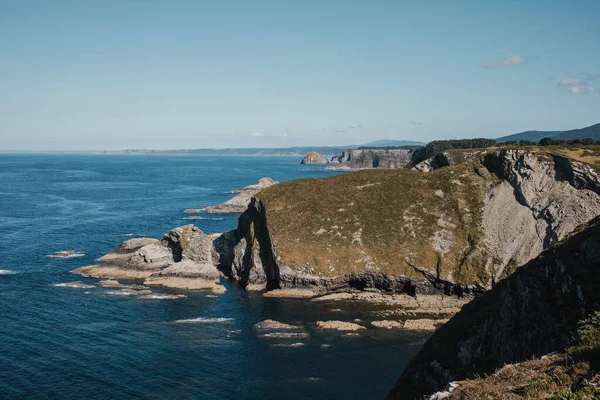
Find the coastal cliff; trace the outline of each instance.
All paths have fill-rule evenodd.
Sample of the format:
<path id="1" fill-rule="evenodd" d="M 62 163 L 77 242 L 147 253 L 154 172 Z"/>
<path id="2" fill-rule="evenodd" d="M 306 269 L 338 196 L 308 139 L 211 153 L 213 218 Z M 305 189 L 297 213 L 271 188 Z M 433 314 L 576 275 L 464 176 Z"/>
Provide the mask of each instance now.
<path id="1" fill-rule="evenodd" d="M 391 149 L 383 148 L 365 148 L 363 149 L 354 149 L 344 150 L 342 154 L 336 159 L 340 166 L 333 168 L 346 169 L 362 169 L 383 168 L 388 169 L 403 168 L 409 164 L 411 160 L 414 148 Z"/>
<path id="2" fill-rule="evenodd" d="M 314 286 L 323 291 L 372 288 L 410 294 L 441 293 L 462 295 L 482 293 L 573 231 L 576 227 L 600 214 L 599 179 L 592 169 L 578 162 L 542 153 L 520 150 L 496 150 L 426 174 L 405 169 L 360 171 L 349 175 L 286 182 L 260 192 L 240 218 L 237 235 L 246 242 L 236 246 L 235 277 L 244 283 L 264 285 L 269 288 L 296 286 Z"/>
<path id="3" fill-rule="evenodd" d="M 422 350 L 410 363 L 389 395 L 389 399 L 418 399 L 447 387 L 449 382 L 492 373 L 503 365 L 521 362 L 555 352 L 574 351 L 565 348 L 572 344 L 580 322 L 600 309 L 600 216 L 520 268 L 512 275 L 496 285 L 492 290 L 477 298 L 467 305 L 428 340 Z M 524 395 L 530 389 L 526 386 L 518 388 L 514 383 L 524 372 L 515 367 L 509 375 L 501 370 L 489 380 L 509 380 L 493 389 L 498 398 L 596 398 L 591 392 L 589 397 L 563 397 L 541 396 L 539 391 L 531 397 L 509 397 L 520 393 Z M 553 388 L 551 382 L 558 372 L 564 375 L 569 369 L 561 371 L 548 369 L 546 382 L 540 382 L 541 390 L 570 393 L 572 388 L 566 386 L 568 375 Z M 480 380 L 466 385 L 461 397 L 458 389 L 455 397 L 449 392 L 438 398 L 489 398 L 475 395 L 471 397 L 465 393 L 478 393 L 483 396 L 483 384 Z M 564 356 L 556 356 L 546 361 L 529 362 L 528 367 L 546 368 L 548 363 L 569 364 Z M 570 373 L 575 377 L 593 377 L 589 363 Z M 525 383 L 534 381 L 530 372 L 529 380 L 525 375 Z M 594 346 L 599 346 L 597 332 Z M 598 353 L 598 347 L 588 349 Z M 501 391 L 507 397 L 502 397 L 497 390 Z M 463 385 L 461 381 L 452 388 Z"/>

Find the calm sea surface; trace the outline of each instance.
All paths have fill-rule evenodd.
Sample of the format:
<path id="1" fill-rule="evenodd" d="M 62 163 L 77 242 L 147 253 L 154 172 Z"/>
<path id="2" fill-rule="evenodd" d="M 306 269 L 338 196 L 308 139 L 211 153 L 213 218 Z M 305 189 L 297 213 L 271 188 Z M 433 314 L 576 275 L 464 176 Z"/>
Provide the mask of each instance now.
<path id="1" fill-rule="evenodd" d="M 150 300 L 109 294 L 105 288 L 77 289 L 52 285 L 75 281 L 97 285 L 97 280 L 83 278 L 68 271 L 91 263 L 129 237 L 160 237 L 172 228 L 192 222 L 208 234 L 236 228 L 237 215 L 204 215 L 202 220 L 185 221 L 183 210 L 219 204 L 233 196 L 226 191 L 252 184 L 265 175 L 280 181 L 329 176 L 335 173 L 299 165 L 296 157 L 234 157 L 131 155 L 0 155 L 0 399 L 88 399 L 92 398 L 213 399 L 383 399 L 409 361 L 421 347 L 424 338 L 418 334 L 392 334 L 371 329 L 360 338 L 347 338 L 313 330 L 315 320 L 361 318 L 364 325 L 375 319 L 369 307 L 343 303 L 323 304 L 305 300 L 264 298 L 258 294 L 245 292 L 224 279 L 227 294 L 215 297 L 204 291 L 192 292 L 156 289 L 164 293 L 186 293 L 188 298 L 173 300 Z M 267 318 L 304 325 L 311 338 L 299 340 L 259 338 L 252 325 Z M 49 253 L 71 249 L 84 252 L 85 256 L 68 259 L 48 258 Z M 198 319 L 198 323 L 174 323 L 182 319 Z M 216 323 L 202 320 L 219 317 Z"/>

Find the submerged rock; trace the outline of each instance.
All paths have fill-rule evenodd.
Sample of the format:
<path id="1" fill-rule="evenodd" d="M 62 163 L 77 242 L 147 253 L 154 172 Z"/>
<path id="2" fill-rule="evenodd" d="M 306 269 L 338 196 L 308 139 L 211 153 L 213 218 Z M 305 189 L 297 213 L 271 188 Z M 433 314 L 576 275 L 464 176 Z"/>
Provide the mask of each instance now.
<path id="1" fill-rule="evenodd" d="M 280 289 L 268 291 L 269 292 L 264 293 L 263 297 L 270 297 L 275 298 L 273 297 L 286 298 L 311 298 L 317 295 L 315 291 L 309 288 L 283 288 L 285 289 Z"/>
<path id="2" fill-rule="evenodd" d="M 389 320 L 382 320 L 380 321 L 372 321 L 371 323 L 374 327 L 391 330 L 392 329 L 398 329 L 403 327 L 404 325 L 402 322 Z"/>
<path id="3" fill-rule="evenodd" d="M 409 319 L 404 322 L 403 328 L 413 330 L 436 330 L 436 321 L 431 319 Z"/>
<path id="4" fill-rule="evenodd" d="M 354 323 L 343 321 L 332 320 L 330 321 L 317 321 L 316 325 L 317 329 L 326 330 L 349 331 L 356 331 L 366 329 L 364 326 Z"/>

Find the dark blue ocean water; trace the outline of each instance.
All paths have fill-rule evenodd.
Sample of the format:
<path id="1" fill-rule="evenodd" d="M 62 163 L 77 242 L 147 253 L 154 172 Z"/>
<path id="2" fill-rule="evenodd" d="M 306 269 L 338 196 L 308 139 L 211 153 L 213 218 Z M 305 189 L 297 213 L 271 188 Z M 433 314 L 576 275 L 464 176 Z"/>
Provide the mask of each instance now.
<path id="1" fill-rule="evenodd" d="M 305 300 L 264 298 L 259 294 L 246 292 L 226 281 L 227 294 L 215 297 L 203 291 L 158 290 L 162 292 L 188 294 L 184 300 L 146 300 L 135 297 L 111 296 L 105 288 L 77 289 L 52 285 L 75 281 L 96 284 L 97 280 L 79 277 L 68 271 L 88 264 L 132 236 L 160 237 L 172 228 L 192 222 L 209 234 L 235 228 L 237 215 L 205 215 L 203 220 L 184 221 L 184 209 L 218 204 L 233 196 L 226 191 L 254 183 L 265 175 L 280 181 L 330 175 L 334 173 L 298 165 L 299 159 L 287 157 L 232 157 L 113 155 L 0 155 L 0 344 L 0 399 L 135 398 L 170 399 L 382 399 L 424 340 L 417 334 L 391 334 L 371 330 L 360 338 L 349 339 L 311 329 L 315 321 L 325 319 L 374 319 L 368 307 L 351 304 L 320 304 Z M 286 341 L 258 339 L 252 325 L 267 318 L 304 325 L 311 336 L 298 347 L 277 347 Z M 47 258 L 51 252 L 71 249 L 86 253 L 84 257 L 67 259 Z M 221 323 L 180 324 L 173 321 L 196 318 L 225 318 Z M 343 312 L 331 312 L 333 308 L 343 308 Z"/>

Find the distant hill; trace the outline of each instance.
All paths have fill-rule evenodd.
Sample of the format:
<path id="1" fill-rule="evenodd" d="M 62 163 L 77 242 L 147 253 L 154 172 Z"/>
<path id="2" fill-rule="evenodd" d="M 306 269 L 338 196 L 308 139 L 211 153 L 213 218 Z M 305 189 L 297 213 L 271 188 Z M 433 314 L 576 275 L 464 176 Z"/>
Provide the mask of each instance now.
<path id="1" fill-rule="evenodd" d="M 396 140 L 385 139 L 381 139 L 360 145 L 360 147 L 366 148 L 371 147 L 391 147 L 412 146 L 421 146 L 426 143 L 416 141 Z"/>
<path id="2" fill-rule="evenodd" d="M 568 140 L 590 138 L 596 140 L 600 140 L 600 123 L 594 125 L 580 129 L 577 129 L 566 131 L 553 138 L 553 139 L 558 140 Z"/>
<path id="3" fill-rule="evenodd" d="M 523 132 L 498 138 L 497 137 L 496 141 L 501 143 L 509 141 L 516 141 L 518 142 L 523 140 L 537 142 L 544 138 L 553 138 L 565 132 L 563 131 L 525 131 Z"/>
<path id="4" fill-rule="evenodd" d="M 600 140 L 600 123 L 591 126 L 579 129 L 575 129 L 566 131 L 527 131 L 502 137 L 496 139 L 497 142 L 517 141 L 518 142 L 523 140 L 537 142 L 544 138 L 551 138 L 555 140 L 568 140 L 590 138 L 596 140 Z"/>

